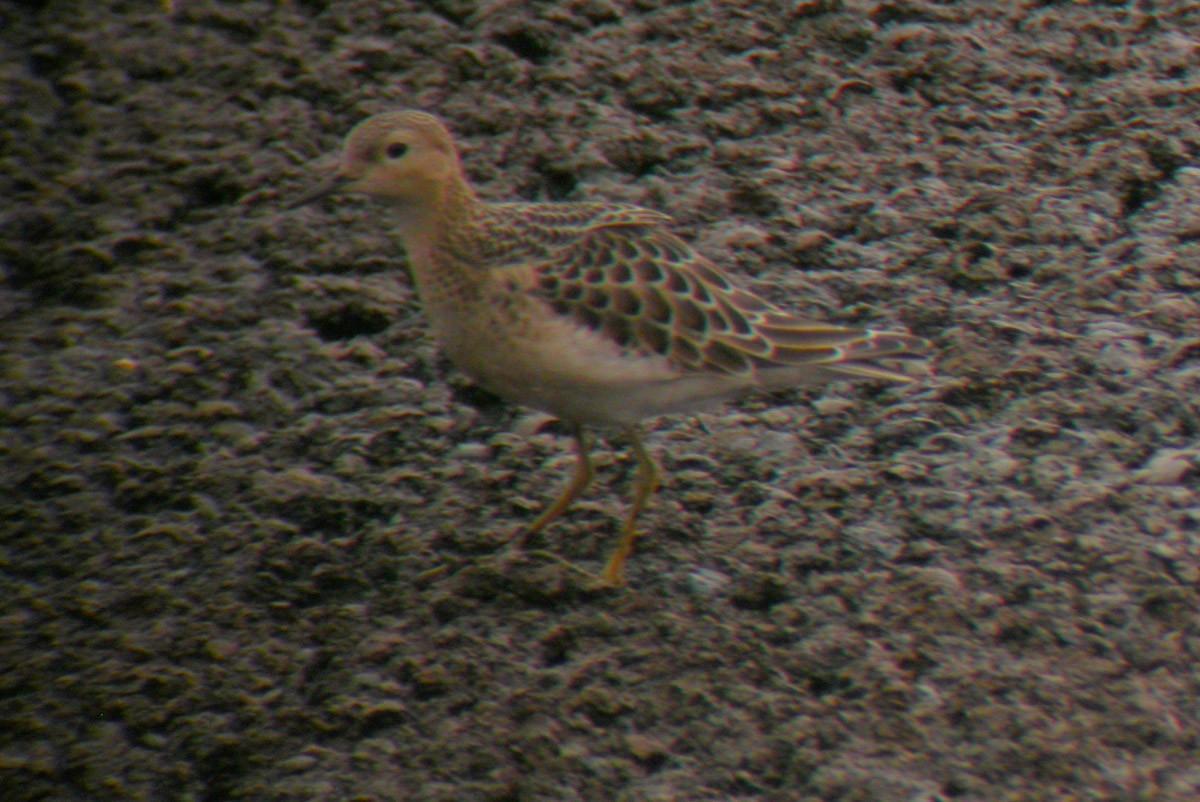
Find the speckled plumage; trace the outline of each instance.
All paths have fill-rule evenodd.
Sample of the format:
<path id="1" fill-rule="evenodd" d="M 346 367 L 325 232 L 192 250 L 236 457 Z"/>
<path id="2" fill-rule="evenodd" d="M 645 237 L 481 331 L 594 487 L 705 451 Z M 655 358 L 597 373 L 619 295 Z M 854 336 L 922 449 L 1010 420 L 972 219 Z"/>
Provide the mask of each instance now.
<path id="1" fill-rule="evenodd" d="M 844 379 L 910 380 L 898 364 L 927 357 L 929 344 L 905 333 L 860 329 L 801 320 L 734 284 L 717 267 L 668 230 L 669 217 L 627 204 L 487 203 L 477 197 L 464 176 L 453 139 L 439 120 L 423 112 L 403 111 L 372 116 L 350 132 L 330 179 L 294 205 L 336 192 L 362 193 L 390 204 L 405 245 L 418 290 L 440 344 L 464 373 L 503 398 L 557 415 L 574 428 L 579 458 L 574 477 L 558 500 L 533 523 L 526 534 L 539 531 L 560 515 L 592 480 L 584 426 L 621 428 L 631 437 L 639 465 L 632 508 L 619 545 L 603 573 L 606 584 L 623 582 L 623 566 L 636 538 L 636 519 L 659 483 L 658 470 L 641 443 L 636 424 L 647 417 L 706 408 L 749 390 Z"/>

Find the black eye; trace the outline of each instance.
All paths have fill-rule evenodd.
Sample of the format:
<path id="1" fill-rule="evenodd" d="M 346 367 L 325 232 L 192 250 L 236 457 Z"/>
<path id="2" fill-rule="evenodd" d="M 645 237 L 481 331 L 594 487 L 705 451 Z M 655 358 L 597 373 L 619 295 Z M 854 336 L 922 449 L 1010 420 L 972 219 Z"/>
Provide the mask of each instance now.
<path id="1" fill-rule="evenodd" d="M 385 152 L 387 157 L 390 159 L 400 159 L 408 152 L 408 145 L 400 142 L 396 142 L 388 145 Z"/>

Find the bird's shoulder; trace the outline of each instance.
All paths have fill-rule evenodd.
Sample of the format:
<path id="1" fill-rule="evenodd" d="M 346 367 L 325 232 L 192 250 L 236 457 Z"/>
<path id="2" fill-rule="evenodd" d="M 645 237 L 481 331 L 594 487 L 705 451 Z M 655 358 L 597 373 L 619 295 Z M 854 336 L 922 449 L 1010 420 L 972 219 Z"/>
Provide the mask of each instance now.
<path id="1" fill-rule="evenodd" d="M 521 242 L 535 249 L 558 248 L 584 238 L 594 232 L 611 228 L 644 229 L 666 227 L 671 223 L 671 218 L 659 212 L 628 204 L 590 203 L 510 203 L 485 203 L 480 212 L 481 218 L 478 222 L 492 239 L 513 243 Z"/>

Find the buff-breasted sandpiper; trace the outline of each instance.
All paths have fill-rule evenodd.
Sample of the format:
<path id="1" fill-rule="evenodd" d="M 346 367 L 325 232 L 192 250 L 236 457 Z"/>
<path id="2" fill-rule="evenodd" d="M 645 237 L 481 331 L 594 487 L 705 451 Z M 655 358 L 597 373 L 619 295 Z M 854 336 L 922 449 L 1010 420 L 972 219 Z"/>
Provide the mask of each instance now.
<path id="1" fill-rule="evenodd" d="M 292 203 L 296 207 L 335 193 L 358 193 L 388 205 L 387 224 L 398 226 L 419 295 L 438 342 L 456 366 L 477 383 L 509 401 L 546 411 L 566 422 L 573 434 L 578 461 L 562 494 L 524 530 L 527 538 L 560 517 L 594 478 L 585 426 L 625 432 L 638 462 L 631 503 L 618 543 L 601 574 L 604 585 L 624 583 L 624 566 L 638 536 L 637 519 L 660 484 L 660 472 L 639 435 L 638 422 L 666 414 L 699 411 L 750 391 L 849 379 L 910 381 L 900 362 L 925 359 L 930 344 L 906 333 L 839 326 L 800 319 L 742 288 L 668 229 L 668 216 L 631 205 L 596 203 L 496 203 L 480 200 L 466 179 L 452 135 L 436 117 L 419 111 L 400 111 L 373 116 L 352 129 L 327 180 Z"/>

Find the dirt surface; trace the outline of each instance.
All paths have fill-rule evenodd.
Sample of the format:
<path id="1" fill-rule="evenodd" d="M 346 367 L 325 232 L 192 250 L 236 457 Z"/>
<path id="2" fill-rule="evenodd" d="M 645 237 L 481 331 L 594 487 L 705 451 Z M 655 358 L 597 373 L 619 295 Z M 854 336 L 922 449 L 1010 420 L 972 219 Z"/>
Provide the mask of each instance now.
<path id="1" fill-rule="evenodd" d="M 1200 13 L 1187 3 L 846 2 L 216 2 L 0 3 L 0 483 L 0 800 L 1192 800 L 1200 798 L 1200 404 L 1200 127 Z M 627 201 L 671 213 L 685 237 L 760 292 L 798 312 L 844 322 L 906 326 L 936 343 L 936 375 L 914 387 L 846 386 L 749 400 L 713 415 L 655 421 L 650 440 L 669 474 L 623 592 L 589 592 L 583 577 L 544 557 L 502 551 L 564 480 L 571 456 L 566 432 L 471 388 L 431 345 L 385 211 L 353 198 L 288 212 L 285 201 L 313 183 L 307 166 L 367 114 L 406 106 L 435 111 L 460 135 L 469 172 L 485 197 Z M 633 463 L 620 443 L 600 453 L 601 480 L 583 504 L 531 545 L 595 569 L 613 545 Z"/>

